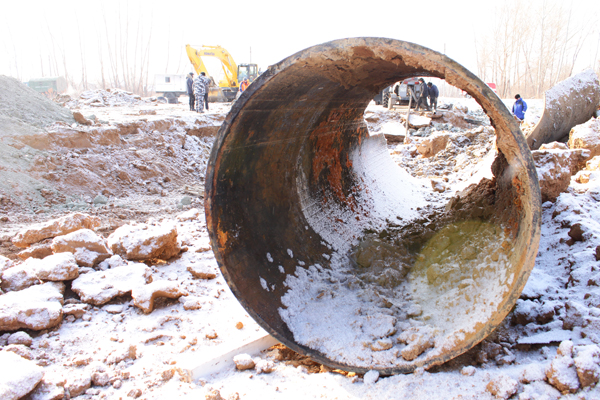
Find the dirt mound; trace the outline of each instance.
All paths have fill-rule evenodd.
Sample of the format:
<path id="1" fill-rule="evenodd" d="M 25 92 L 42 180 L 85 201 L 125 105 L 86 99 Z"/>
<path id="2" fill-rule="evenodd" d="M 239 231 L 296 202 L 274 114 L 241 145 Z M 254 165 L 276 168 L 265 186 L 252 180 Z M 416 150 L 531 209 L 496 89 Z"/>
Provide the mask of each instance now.
<path id="1" fill-rule="evenodd" d="M 151 101 L 150 99 L 144 99 L 140 96 L 128 91 L 113 88 L 105 90 L 101 89 L 84 91 L 79 97 L 66 102 L 64 105 L 70 108 L 91 107 L 106 107 L 129 106 L 145 104 Z"/>
<path id="2" fill-rule="evenodd" d="M 71 124 L 75 122 L 71 111 L 57 104 L 15 79 L 7 76 L 0 75 L 0 137 L 13 134 L 21 134 L 36 128 L 42 128 L 52 123 L 59 121 Z"/>
<path id="3" fill-rule="evenodd" d="M 31 213 L 61 212 L 92 207 L 94 204 L 111 206 L 117 198 L 128 198 L 139 195 L 149 195 L 157 198 L 152 200 L 155 205 L 173 204 L 186 194 L 201 195 L 202 180 L 213 137 L 224 118 L 224 114 L 198 115 L 180 112 L 180 106 L 171 107 L 154 103 L 152 113 L 140 111 L 139 107 L 148 105 L 151 101 L 121 90 L 84 91 L 79 100 L 89 99 L 83 107 L 102 105 L 118 109 L 119 121 L 106 122 L 94 119 L 91 126 L 76 124 L 71 111 L 56 104 L 12 78 L 0 77 L 0 212 L 9 215 L 16 212 Z M 99 111 L 108 107 L 94 108 Z"/>

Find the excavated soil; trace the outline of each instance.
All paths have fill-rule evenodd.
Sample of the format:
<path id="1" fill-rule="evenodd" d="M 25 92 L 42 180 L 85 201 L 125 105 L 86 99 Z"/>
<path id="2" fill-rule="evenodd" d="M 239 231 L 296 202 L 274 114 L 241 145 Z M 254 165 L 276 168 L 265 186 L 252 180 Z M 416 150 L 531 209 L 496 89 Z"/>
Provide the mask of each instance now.
<path id="1" fill-rule="evenodd" d="M 47 220 L 73 211 L 84 210 L 88 213 L 103 216 L 112 230 L 127 221 L 145 219 L 150 215 L 167 215 L 181 210 L 184 205 L 201 203 L 203 198 L 204 172 L 214 136 L 225 116 L 228 106 L 212 104 L 213 111 L 202 115 L 187 111 L 184 106 L 163 104 L 153 99 L 142 99 L 126 95 L 121 91 L 94 93 L 108 104 L 104 107 L 94 107 L 94 102 L 85 105 L 84 98 L 67 102 L 91 121 L 91 125 L 82 125 L 75 122 L 72 111 L 55 103 L 12 78 L 0 76 L 0 254 L 11 256 L 16 251 L 9 238 L 25 224 Z"/>

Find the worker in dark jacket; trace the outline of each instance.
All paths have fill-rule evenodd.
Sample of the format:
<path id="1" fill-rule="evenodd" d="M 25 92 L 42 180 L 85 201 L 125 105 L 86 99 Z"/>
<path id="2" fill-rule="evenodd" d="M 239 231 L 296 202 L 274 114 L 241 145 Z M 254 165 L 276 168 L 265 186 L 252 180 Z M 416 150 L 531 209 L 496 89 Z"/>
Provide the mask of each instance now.
<path id="1" fill-rule="evenodd" d="M 517 120 L 521 122 L 524 120 L 526 109 L 527 111 L 527 105 L 525 101 L 523 100 L 519 94 L 516 94 L 515 97 L 516 100 L 512 108 L 512 113 Z"/>
<path id="2" fill-rule="evenodd" d="M 427 84 L 429 93 L 429 104 L 432 109 L 433 109 L 434 113 L 437 111 L 437 100 L 439 95 L 439 91 L 436 85 L 435 86 L 432 82 L 428 82 Z"/>
<path id="3" fill-rule="evenodd" d="M 205 72 L 201 72 L 200 75 L 201 75 L 200 78 L 204 84 L 205 88 L 204 101 L 206 109 L 207 110 L 209 109 L 208 102 L 208 98 L 210 83 L 210 78 L 206 77 L 206 76 Z"/>
<path id="4" fill-rule="evenodd" d="M 428 88 L 423 78 L 420 78 L 419 81 L 420 83 L 419 88 L 420 92 L 416 108 L 415 110 L 418 111 L 422 103 L 423 105 L 424 103 L 424 107 L 428 112 L 430 109 L 427 100 L 427 98 L 429 94 Z"/>
<path id="5" fill-rule="evenodd" d="M 194 111 L 195 103 L 195 97 L 193 89 L 193 72 L 192 72 L 187 75 L 186 79 L 188 98 L 189 96 L 189 101 L 190 111 Z"/>

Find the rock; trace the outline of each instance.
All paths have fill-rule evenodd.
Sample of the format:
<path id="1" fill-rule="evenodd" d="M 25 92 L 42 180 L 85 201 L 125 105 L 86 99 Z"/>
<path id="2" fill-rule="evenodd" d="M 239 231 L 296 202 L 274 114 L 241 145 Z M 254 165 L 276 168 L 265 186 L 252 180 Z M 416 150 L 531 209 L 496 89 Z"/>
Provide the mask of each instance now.
<path id="1" fill-rule="evenodd" d="M 63 400 L 65 397 L 65 390 L 63 386 L 60 386 L 53 383 L 48 383 L 43 379 L 41 383 L 30 393 L 26 400 Z"/>
<path id="2" fill-rule="evenodd" d="M 99 263 L 98 266 L 99 269 L 104 270 L 111 268 L 114 268 L 122 266 L 127 265 L 127 261 L 122 258 L 118 255 L 114 255 L 109 258 Z"/>
<path id="3" fill-rule="evenodd" d="M 108 199 L 105 196 L 101 195 L 97 195 L 93 200 L 93 204 L 96 205 L 103 205 L 108 203 Z"/>
<path id="4" fill-rule="evenodd" d="M 586 170 L 591 171 L 596 171 L 600 170 L 600 156 L 594 156 L 594 157 L 586 162 Z"/>
<path id="5" fill-rule="evenodd" d="M 4 256 L 0 255 L 0 274 L 7 269 L 13 266 L 13 261 L 8 258 Z"/>
<path id="6" fill-rule="evenodd" d="M 126 183 L 131 183 L 132 181 L 129 175 L 126 171 L 120 170 L 117 174 L 117 178 L 122 181 Z"/>
<path id="7" fill-rule="evenodd" d="M 68 252 L 73 253 L 78 264 L 87 267 L 91 267 L 108 258 L 112 255 L 106 244 L 106 240 L 89 229 L 80 229 L 66 235 L 55 237 L 52 242 L 52 249 L 54 253 Z"/>
<path id="8" fill-rule="evenodd" d="M 134 305 L 141 309 L 145 313 L 149 313 L 153 311 L 155 298 L 164 297 L 175 299 L 188 294 L 185 290 L 180 288 L 178 282 L 164 281 L 155 281 L 147 285 L 135 287 L 132 291 L 132 297 L 134 301 Z"/>
<path id="9" fill-rule="evenodd" d="M 142 394 L 142 390 L 138 388 L 135 388 L 130 391 L 129 391 L 127 396 L 130 397 L 135 398 L 139 398 Z"/>
<path id="10" fill-rule="evenodd" d="M 569 150 L 569 147 L 564 143 L 554 141 L 556 142 L 545 143 L 540 146 L 538 150 Z"/>
<path id="11" fill-rule="evenodd" d="M 82 125 L 91 125 L 94 123 L 85 117 L 79 112 L 78 111 L 74 111 L 73 114 L 73 116 L 76 122 Z"/>
<path id="12" fill-rule="evenodd" d="M 186 310 L 197 310 L 202 308 L 202 302 L 203 302 L 202 298 L 193 296 L 188 296 L 184 297 L 180 297 L 179 301 L 183 304 L 183 308 Z"/>
<path id="13" fill-rule="evenodd" d="M 518 382 L 507 375 L 501 374 L 492 380 L 486 385 L 486 389 L 493 395 L 497 398 L 506 400 L 516 393 L 518 388 Z"/>
<path id="14" fill-rule="evenodd" d="M 560 392 L 559 392 L 553 387 L 542 381 L 535 381 L 530 384 L 524 385 L 523 391 L 519 395 L 517 400 L 557 400 L 562 397 Z"/>
<path id="15" fill-rule="evenodd" d="M 200 210 L 196 208 L 192 208 L 192 209 L 180 214 L 176 217 L 178 221 L 182 222 L 187 221 L 196 220 L 200 218 L 202 214 Z"/>
<path id="16" fill-rule="evenodd" d="M 112 305 L 107 305 L 103 307 L 103 310 L 110 314 L 120 314 L 122 313 L 124 309 L 124 305 L 120 304 L 110 304 Z"/>
<path id="17" fill-rule="evenodd" d="M 24 345 L 30 347 L 33 341 L 33 340 L 30 335 L 29 335 L 25 332 L 21 331 L 13 333 L 9 336 L 7 342 L 10 346 L 10 344 L 15 344 Z"/>
<path id="18" fill-rule="evenodd" d="M 548 323 L 554 318 L 554 307 L 550 304 L 541 304 L 535 301 L 519 299 L 513 312 L 514 319 L 514 323 L 522 325 L 527 325 L 528 323 L 535 322 L 541 325 Z"/>
<path id="19" fill-rule="evenodd" d="M 576 173 L 574 178 L 577 183 L 584 184 L 589 183 L 590 179 L 591 181 L 591 176 L 592 172 L 583 170 Z"/>
<path id="20" fill-rule="evenodd" d="M 472 376 L 475 374 L 476 370 L 477 369 L 473 366 L 466 366 L 461 369 L 461 374 L 465 376 Z"/>
<path id="21" fill-rule="evenodd" d="M 91 376 L 84 372 L 80 372 L 82 373 L 69 374 L 65 388 L 69 393 L 71 398 L 78 396 L 82 394 L 91 387 Z"/>
<path id="22" fill-rule="evenodd" d="M 450 139 L 450 135 L 445 133 L 436 133 L 417 144 L 417 151 L 425 158 L 434 156 L 439 152 L 445 149 Z"/>
<path id="23" fill-rule="evenodd" d="M 208 400 L 225 400 L 221 395 L 219 391 L 220 390 L 214 389 L 205 395 L 205 399 Z"/>
<path id="24" fill-rule="evenodd" d="M 371 370 L 367 372 L 366 372 L 363 378 L 365 384 L 373 384 L 377 382 L 379 378 L 379 372 L 375 370 Z"/>
<path id="25" fill-rule="evenodd" d="M 384 339 L 379 339 L 374 342 L 370 345 L 371 350 L 376 351 L 383 351 L 388 350 L 393 347 L 393 341 L 389 338 L 382 338 Z"/>
<path id="26" fill-rule="evenodd" d="M 102 386 L 102 387 L 106 386 L 110 384 L 110 377 L 108 373 L 106 372 L 97 371 L 93 373 L 92 372 L 91 378 L 92 384 L 95 386 Z"/>
<path id="27" fill-rule="evenodd" d="M 82 275 L 73 281 L 71 287 L 80 297 L 83 302 L 89 303 L 95 305 L 101 305 L 111 300 L 112 298 L 130 293 L 135 287 L 142 286 L 146 284 L 151 275 L 151 270 L 146 265 L 139 263 L 134 263 L 104 271 L 93 272 Z"/>
<path id="28" fill-rule="evenodd" d="M 174 223 L 166 223 L 166 224 L 155 226 L 143 224 L 139 225 L 124 225 L 117 229 L 114 233 L 110 235 L 107 241 L 109 247 L 115 255 L 117 254 L 126 259 L 132 260 L 162 259 L 167 260 L 176 255 L 181 251 L 177 238 L 177 231 Z"/>
<path id="29" fill-rule="evenodd" d="M 11 344 L 4 347 L 3 350 L 12 352 L 28 360 L 33 360 L 34 358 L 32 351 L 26 346 L 25 345 L 17 344 Z"/>
<path id="30" fill-rule="evenodd" d="M 25 261 L 24 265 L 26 265 L 34 271 L 38 279 L 45 281 L 56 281 L 73 280 L 79 276 L 79 268 L 72 253 L 58 253 L 41 259 L 31 258 Z"/>
<path id="31" fill-rule="evenodd" d="M 565 302 L 565 314 L 563 318 L 563 329 L 567 330 L 571 330 L 575 327 L 580 327 L 584 325 L 584 318 L 587 314 L 586 308 L 576 302 L 570 301 Z"/>
<path id="32" fill-rule="evenodd" d="M 128 359 L 135 360 L 137 357 L 136 353 L 138 348 L 134 345 L 124 345 L 111 352 L 111 354 L 105 359 L 105 363 L 109 365 L 116 364 L 123 361 Z"/>
<path id="33" fill-rule="evenodd" d="M 41 259 L 53 254 L 51 246 L 51 241 L 46 243 L 41 243 L 33 245 L 32 246 L 21 251 L 17 255 L 20 259 L 25 260 L 29 258 L 34 258 Z"/>
<path id="34" fill-rule="evenodd" d="M 590 157 L 594 157 L 600 155 L 600 119 L 591 119 L 587 122 L 577 126 L 572 129 L 569 134 L 568 146 L 572 149 L 586 149 L 590 151 Z"/>
<path id="35" fill-rule="evenodd" d="M 190 205 L 192 202 L 192 198 L 189 196 L 185 196 L 180 200 L 180 204 L 183 205 Z"/>
<path id="36" fill-rule="evenodd" d="M 409 119 L 409 126 L 413 128 L 417 129 L 430 126 L 431 122 L 431 118 L 414 114 L 410 114 Z"/>
<path id="37" fill-rule="evenodd" d="M 568 357 L 572 357 L 574 345 L 572 341 L 568 340 L 566 340 L 561 342 L 558 349 L 557 350 L 557 355 L 559 356 Z"/>
<path id="38" fill-rule="evenodd" d="M 27 247 L 44 239 L 50 238 L 66 234 L 83 228 L 92 229 L 99 227 L 101 223 L 100 218 L 81 213 L 74 213 L 66 216 L 29 227 L 20 231 L 12 238 L 12 242 L 18 247 Z"/>
<path id="39" fill-rule="evenodd" d="M 574 242 L 575 241 L 584 241 L 584 240 L 583 236 L 584 232 L 580 223 L 576 223 L 572 225 L 570 230 L 568 234 Z"/>
<path id="40" fill-rule="evenodd" d="M 200 263 L 188 265 L 186 270 L 191 273 L 194 278 L 201 279 L 215 279 L 217 275 L 216 270 L 209 263 L 201 262 Z"/>
<path id="41" fill-rule="evenodd" d="M 571 182 L 571 176 L 576 174 L 580 170 L 584 168 L 585 162 L 589 157 L 589 150 L 533 150 L 531 154 L 536 167 L 542 195 L 542 202 L 550 201 L 554 202 L 561 193 L 566 192 Z"/>
<path id="42" fill-rule="evenodd" d="M 44 374 L 43 369 L 33 362 L 27 360 L 12 352 L 6 351 L 0 351 L 0 398 L 4 400 L 18 400 L 30 393 L 42 379 Z"/>
<path id="43" fill-rule="evenodd" d="M 569 393 L 574 393 L 579 389 L 580 385 L 572 356 L 573 343 L 570 341 L 562 341 L 559 347 L 557 355 L 551 363 L 546 372 L 546 376 L 549 383 L 564 394 Z"/>
<path id="44" fill-rule="evenodd" d="M 31 267 L 31 265 L 24 263 L 25 264 L 18 265 L 8 269 L 3 272 L 1 277 L 2 281 L 0 285 L 1 289 L 6 292 L 13 291 L 19 291 L 40 283 L 40 281 L 36 275 L 35 271 Z"/>
<path id="45" fill-rule="evenodd" d="M 255 367 L 257 374 L 264 373 L 270 373 L 274 371 L 275 370 L 275 366 L 274 362 L 267 360 L 260 359 L 255 363 Z"/>
<path id="46" fill-rule="evenodd" d="M 454 104 L 454 109 L 461 111 L 463 113 L 468 113 L 468 107 L 466 105 L 458 104 Z"/>
<path id="47" fill-rule="evenodd" d="M 447 188 L 442 181 L 433 179 L 435 180 L 431 180 L 431 184 L 434 191 L 440 193 L 442 193 L 447 190 Z"/>
<path id="48" fill-rule="evenodd" d="M 411 362 L 426 350 L 434 346 L 434 338 L 435 336 L 432 329 L 427 327 L 411 327 L 400 334 L 398 338 L 398 342 L 407 344 L 408 345 L 401 350 L 401 354 L 404 359 Z"/>
<path id="49" fill-rule="evenodd" d="M 62 306 L 63 300 L 64 284 L 55 282 L 49 282 L 44 284 L 38 285 L 16 292 L 11 292 L 0 296 L 0 331 L 12 331 L 24 328 L 28 329 L 37 330 L 47 329 L 56 326 L 62 319 Z"/>
<path id="50" fill-rule="evenodd" d="M 586 346 L 579 346 L 576 351 L 577 355 L 574 359 L 574 362 L 579 380 L 582 388 L 588 387 L 597 384 L 600 378 L 600 348 L 596 345 L 588 345 Z"/>
<path id="51" fill-rule="evenodd" d="M 80 318 L 85 314 L 87 309 L 89 306 L 86 304 L 68 304 L 63 307 L 63 315 L 71 315 L 75 317 L 76 318 Z"/>
<path id="52" fill-rule="evenodd" d="M 246 370 L 251 369 L 255 367 L 255 363 L 249 354 L 239 354 L 235 356 L 234 356 L 233 360 L 236 366 L 236 369 L 241 370 Z"/>
<path id="53" fill-rule="evenodd" d="M 532 363 L 526 366 L 523 370 L 520 377 L 520 381 L 523 383 L 529 383 L 539 381 L 545 381 L 546 377 L 545 367 L 540 364 Z"/>

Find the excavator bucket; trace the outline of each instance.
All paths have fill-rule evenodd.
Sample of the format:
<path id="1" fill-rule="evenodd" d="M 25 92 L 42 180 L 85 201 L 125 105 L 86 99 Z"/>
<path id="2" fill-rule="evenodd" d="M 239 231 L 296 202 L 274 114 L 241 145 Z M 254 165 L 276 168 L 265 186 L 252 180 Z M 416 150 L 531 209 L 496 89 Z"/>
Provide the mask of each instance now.
<path id="1" fill-rule="evenodd" d="M 542 116 L 531 132 L 527 136 L 527 142 L 532 150 L 537 150 L 543 144 L 564 139 L 573 127 L 589 120 L 598 109 L 600 102 L 600 87 L 597 75 L 593 70 L 589 69 L 564 80 L 545 92 L 545 107 Z"/>
<path id="2" fill-rule="evenodd" d="M 209 90 L 209 94 L 208 99 L 209 102 L 228 102 L 231 100 L 228 100 L 223 91 L 220 87 L 216 86 L 212 86 Z"/>
<path id="3" fill-rule="evenodd" d="M 224 276 L 237 299 L 264 329 L 290 348 L 328 366 L 362 373 L 374 369 L 389 374 L 436 366 L 469 350 L 495 329 L 514 306 L 534 265 L 540 234 L 541 201 L 536 172 L 525 138 L 507 108 L 485 83 L 447 56 L 415 44 L 385 38 L 353 38 L 333 41 L 305 49 L 270 67 L 241 95 L 224 122 L 214 143 L 206 176 L 205 211 L 212 247 Z M 497 156 L 492 168 L 494 179 L 484 179 L 444 206 L 431 204 L 425 187 L 392 161 L 383 136 L 370 136 L 362 114 L 374 95 L 392 83 L 414 76 L 436 76 L 469 93 L 484 109 L 496 130 Z"/>

